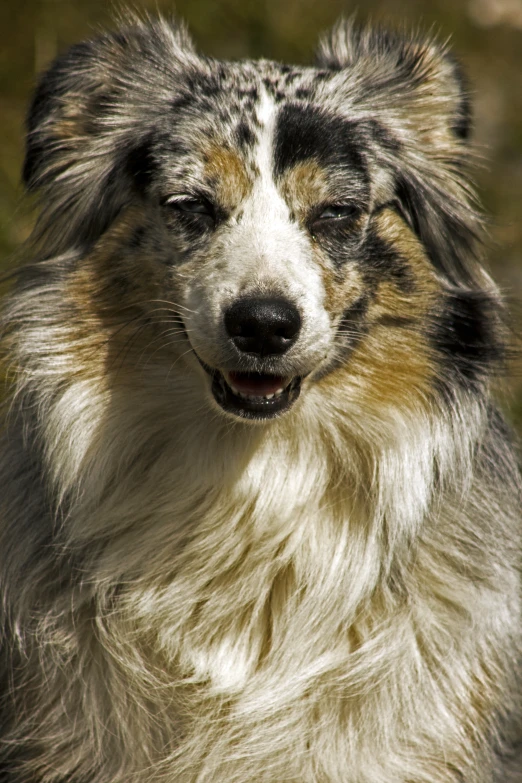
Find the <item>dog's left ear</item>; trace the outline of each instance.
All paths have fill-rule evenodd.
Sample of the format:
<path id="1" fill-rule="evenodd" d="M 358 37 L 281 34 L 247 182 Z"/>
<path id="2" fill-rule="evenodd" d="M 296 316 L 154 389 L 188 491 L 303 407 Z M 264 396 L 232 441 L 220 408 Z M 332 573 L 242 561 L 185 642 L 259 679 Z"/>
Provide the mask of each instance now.
<path id="1" fill-rule="evenodd" d="M 403 34 L 376 26 L 357 26 L 353 19 L 339 22 L 330 33 L 321 40 L 318 49 L 318 61 L 320 66 L 333 70 L 349 70 L 355 73 L 362 89 L 366 90 L 367 97 L 386 96 L 389 109 L 413 108 L 409 118 L 412 126 L 417 125 L 419 131 L 429 134 L 445 126 L 460 140 L 467 140 L 471 132 L 471 106 L 462 70 L 459 64 L 446 48 L 434 40 L 416 35 Z M 378 112 L 380 107 L 377 103 L 374 107 Z"/>
<path id="2" fill-rule="evenodd" d="M 403 35 L 377 27 L 359 27 L 349 21 L 342 22 L 320 43 L 318 57 L 320 66 L 339 73 L 334 99 L 340 111 L 371 118 L 381 130 L 381 144 L 376 144 L 381 163 L 392 171 L 395 179 L 397 200 L 435 265 L 452 284 L 479 285 L 485 279 L 474 259 L 479 253 L 482 224 L 467 172 L 470 154 L 471 111 L 469 97 L 460 67 L 445 47 L 430 39 L 415 35 Z"/>

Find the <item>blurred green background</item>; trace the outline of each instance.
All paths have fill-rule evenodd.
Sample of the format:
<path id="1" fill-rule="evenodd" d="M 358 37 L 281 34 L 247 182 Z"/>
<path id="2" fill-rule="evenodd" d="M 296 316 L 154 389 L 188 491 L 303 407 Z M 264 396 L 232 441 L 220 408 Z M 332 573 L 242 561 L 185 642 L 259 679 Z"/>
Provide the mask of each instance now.
<path id="1" fill-rule="evenodd" d="M 490 218 L 490 267 L 512 305 L 515 332 L 519 331 L 522 289 L 522 0 L 363 0 L 358 5 L 344 0 L 178 0 L 176 4 L 163 0 L 134 0 L 131 7 L 184 17 L 199 47 L 208 54 L 230 58 L 261 56 L 297 62 L 310 62 L 319 33 L 328 29 L 340 15 L 356 12 L 359 19 L 381 19 L 392 25 L 434 30 L 442 40 L 450 40 L 468 75 L 474 99 L 475 143 L 483 162 L 476 175 L 480 195 Z M 25 110 L 38 73 L 69 44 L 95 34 L 101 25 L 111 25 L 126 3 L 111 4 L 105 0 L 0 0 L 0 269 L 12 264 L 12 252 L 27 235 L 32 221 L 31 209 L 23 200 L 19 180 L 23 149 L 23 124 Z M 510 404 L 516 422 L 522 430 L 522 373 L 516 361 L 512 363 Z"/>

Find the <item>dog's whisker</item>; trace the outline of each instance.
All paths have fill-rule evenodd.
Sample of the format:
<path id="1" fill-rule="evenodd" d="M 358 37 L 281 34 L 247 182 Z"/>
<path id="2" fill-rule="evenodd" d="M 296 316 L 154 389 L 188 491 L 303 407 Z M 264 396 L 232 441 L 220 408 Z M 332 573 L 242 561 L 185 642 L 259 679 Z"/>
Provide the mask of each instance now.
<path id="1" fill-rule="evenodd" d="M 169 300 L 155 299 L 146 300 L 143 304 L 163 304 L 175 311 L 180 310 L 193 314 L 197 314 L 197 311 L 191 309 L 186 306 Z"/>

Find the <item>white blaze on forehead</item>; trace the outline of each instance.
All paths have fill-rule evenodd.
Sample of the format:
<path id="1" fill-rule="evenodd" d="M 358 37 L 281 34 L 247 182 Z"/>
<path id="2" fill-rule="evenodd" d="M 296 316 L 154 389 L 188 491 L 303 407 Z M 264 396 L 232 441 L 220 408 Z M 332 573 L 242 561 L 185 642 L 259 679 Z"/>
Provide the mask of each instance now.
<path id="1" fill-rule="evenodd" d="M 261 86 L 260 93 L 261 97 L 256 107 L 256 114 L 258 122 L 262 125 L 267 126 L 271 123 L 273 124 L 276 112 L 276 105 L 273 99 L 269 94 L 264 86 Z"/>
<path id="2" fill-rule="evenodd" d="M 267 176 L 272 180 L 273 140 L 275 128 L 276 112 L 276 105 L 274 101 L 264 88 L 262 88 L 261 99 L 257 107 L 256 112 L 257 119 L 262 127 L 256 152 L 256 161 L 259 167 L 261 177 Z"/>
<path id="3" fill-rule="evenodd" d="M 258 143 L 255 153 L 255 159 L 259 173 L 254 185 L 251 202 L 254 213 L 259 210 L 262 214 L 270 214 L 272 219 L 282 223 L 290 223 L 290 214 L 288 206 L 279 192 L 275 184 L 273 175 L 274 163 L 274 140 L 276 124 L 277 108 L 273 99 L 263 87 L 261 94 L 261 98 L 256 111 L 258 121 L 261 126 Z"/>
<path id="4" fill-rule="evenodd" d="M 292 287 L 291 282 L 299 283 L 292 265 L 303 267 L 304 257 L 309 256 L 310 252 L 309 244 L 301 229 L 292 221 L 289 207 L 279 191 L 274 180 L 274 141 L 277 121 L 278 107 L 266 89 L 262 88 L 256 114 L 260 126 L 257 145 L 255 150 L 256 176 L 252 190 L 244 205 L 243 239 L 249 246 L 247 265 L 251 274 L 255 277 L 261 276 L 282 288 Z"/>

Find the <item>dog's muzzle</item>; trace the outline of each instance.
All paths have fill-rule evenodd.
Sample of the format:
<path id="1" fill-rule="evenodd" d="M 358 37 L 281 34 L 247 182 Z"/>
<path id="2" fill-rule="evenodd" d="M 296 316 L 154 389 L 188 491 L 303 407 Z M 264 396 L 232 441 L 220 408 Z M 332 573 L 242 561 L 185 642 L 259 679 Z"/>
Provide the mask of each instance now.
<path id="1" fill-rule="evenodd" d="M 242 365 L 254 364 L 258 367 L 264 365 L 273 367 L 277 360 L 291 348 L 297 340 L 301 329 L 301 316 L 294 304 L 283 298 L 244 297 L 235 301 L 224 313 L 224 324 L 227 338 Z M 244 419 L 266 419 L 273 418 L 287 411 L 299 396 L 302 377 L 281 375 L 274 372 L 211 369 L 199 359 L 202 365 L 212 378 L 212 393 L 215 400 L 225 412 Z"/>

